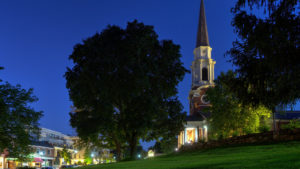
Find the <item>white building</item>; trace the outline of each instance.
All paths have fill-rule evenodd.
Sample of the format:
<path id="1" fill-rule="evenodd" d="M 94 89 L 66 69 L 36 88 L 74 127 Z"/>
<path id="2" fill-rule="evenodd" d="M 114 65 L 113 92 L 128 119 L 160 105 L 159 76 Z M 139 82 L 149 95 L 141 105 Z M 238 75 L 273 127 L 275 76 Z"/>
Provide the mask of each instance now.
<path id="1" fill-rule="evenodd" d="M 53 145 L 53 146 L 62 147 L 66 147 L 72 149 L 73 147 L 73 141 L 72 137 L 57 131 L 52 130 L 44 128 L 41 128 L 41 131 L 39 141 L 45 141 Z"/>

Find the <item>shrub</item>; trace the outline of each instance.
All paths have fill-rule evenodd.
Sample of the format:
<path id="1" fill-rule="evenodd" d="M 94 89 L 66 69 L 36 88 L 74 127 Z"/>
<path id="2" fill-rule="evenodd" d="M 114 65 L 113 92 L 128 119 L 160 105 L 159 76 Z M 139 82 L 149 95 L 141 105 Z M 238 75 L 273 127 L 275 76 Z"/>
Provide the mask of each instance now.
<path id="1" fill-rule="evenodd" d="M 214 140 L 218 140 L 218 135 L 215 133 L 209 133 L 208 136 L 208 140 L 213 141 Z"/>
<path id="2" fill-rule="evenodd" d="M 252 129 L 250 128 L 244 128 L 243 131 L 246 135 L 253 133 L 254 133 Z"/>
<path id="3" fill-rule="evenodd" d="M 205 143 L 206 142 L 205 139 L 199 139 L 198 142 L 201 143 Z"/>
<path id="4" fill-rule="evenodd" d="M 282 125 L 283 126 L 280 128 L 284 129 L 288 129 L 292 130 L 298 128 L 300 128 L 300 121 L 298 120 L 291 120 L 288 124 Z"/>
<path id="5" fill-rule="evenodd" d="M 239 136 L 239 132 L 238 131 L 234 131 L 232 134 L 232 138 L 233 137 Z"/>
<path id="6" fill-rule="evenodd" d="M 258 129 L 260 133 L 266 132 L 270 131 L 270 126 L 266 125 L 262 125 L 261 127 L 260 125 Z"/>

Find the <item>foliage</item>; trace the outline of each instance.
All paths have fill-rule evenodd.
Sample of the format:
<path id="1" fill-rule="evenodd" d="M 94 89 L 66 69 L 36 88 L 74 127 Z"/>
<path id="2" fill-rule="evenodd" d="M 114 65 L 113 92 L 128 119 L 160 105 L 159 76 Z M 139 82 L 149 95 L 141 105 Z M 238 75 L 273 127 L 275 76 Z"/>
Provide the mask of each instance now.
<path id="1" fill-rule="evenodd" d="M 38 122 L 42 115 L 42 111 L 35 111 L 30 105 L 38 100 L 33 94 L 33 89 L 27 89 L 29 90 L 22 89 L 20 85 L 13 86 L 7 82 L 0 84 L 0 149 L 1 153 L 6 147 L 9 151 L 11 157 L 15 157 L 22 161 L 25 161 L 31 152 L 29 145 L 39 134 Z"/>
<path id="2" fill-rule="evenodd" d="M 168 154 L 174 152 L 174 151 L 177 146 L 178 142 L 177 137 L 173 136 L 175 137 L 165 138 L 161 139 L 155 142 L 155 144 L 151 147 L 149 147 L 149 151 L 150 149 L 152 150 L 156 153 L 161 153 Z"/>
<path id="3" fill-rule="evenodd" d="M 299 158 L 300 148 L 300 142 L 288 142 L 286 143 L 262 145 L 241 146 L 235 147 L 217 148 L 209 150 L 205 150 L 201 151 L 197 150 L 192 152 L 187 153 L 179 153 L 162 156 L 140 161 L 133 161 L 118 163 L 107 165 L 87 166 L 86 169 L 173 169 L 177 168 L 186 169 L 214 169 L 218 168 L 227 169 L 238 169 L 245 168 L 249 169 L 268 168 L 300 168 Z"/>
<path id="4" fill-rule="evenodd" d="M 92 141 L 88 139 L 84 140 L 79 138 L 76 142 L 75 141 L 74 148 L 75 146 L 77 150 L 81 150 L 85 152 L 86 154 L 91 153 L 91 150 L 98 152 L 102 151 L 104 147 L 105 148 L 112 148 L 106 143 L 102 141 L 104 140 L 100 139 L 96 139 Z"/>
<path id="5" fill-rule="evenodd" d="M 168 154 L 174 152 L 175 149 L 178 145 L 178 141 L 177 137 L 169 137 L 171 138 L 166 138 L 161 140 L 161 142 L 162 152 Z"/>
<path id="6" fill-rule="evenodd" d="M 242 103 L 236 95 L 236 94 L 231 91 L 231 85 L 230 81 L 236 77 L 233 71 L 229 71 L 225 74 L 222 72 L 215 82 L 215 88 L 209 88 L 207 92 L 207 97 L 210 102 L 212 106 L 205 110 L 211 113 L 211 116 L 209 120 L 209 129 L 212 135 L 216 134 L 219 139 L 225 138 L 234 135 L 234 136 L 256 132 L 258 131 L 258 127 L 262 125 L 267 125 L 264 119 L 270 117 L 270 111 L 262 106 L 254 107 L 250 105 L 246 105 Z"/>
<path id="7" fill-rule="evenodd" d="M 72 155 L 70 151 L 65 147 L 64 147 L 60 153 L 60 155 L 64 160 L 66 163 L 71 164 Z"/>
<path id="8" fill-rule="evenodd" d="M 56 156 L 54 161 L 54 165 L 60 165 L 60 161 L 59 156 Z"/>
<path id="9" fill-rule="evenodd" d="M 137 156 L 141 156 L 138 158 L 142 159 L 147 156 L 147 152 L 142 148 L 144 147 L 140 145 L 138 146 L 137 147 Z"/>
<path id="10" fill-rule="evenodd" d="M 270 131 L 270 126 L 268 125 L 262 125 L 258 127 L 259 132 L 261 132 L 261 133 Z"/>
<path id="11" fill-rule="evenodd" d="M 156 153 L 163 153 L 161 146 L 161 142 L 160 141 L 156 141 L 154 145 L 148 148 L 150 149 L 147 150 L 152 150 Z"/>
<path id="12" fill-rule="evenodd" d="M 93 160 L 90 156 L 86 156 L 84 159 L 84 164 L 87 165 L 92 164 Z"/>
<path id="13" fill-rule="evenodd" d="M 148 26 L 136 21 L 128 23 L 126 30 L 116 26 L 108 26 L 106 29 L 83 41 L 83 44 L 77 44 L 69 58 L 74 62 L 74 66 L 71 70 L 69 67 L 65 75 L 70 97 L 77 110 L 70 113 L 71 118 L 70 123 L 76 130 L 80 137 L 84 140 L 103 142 L 116 149 L 119 160 L 121 156 L 121 151 L 124 147 L 129 146 L 131 157 L 135 157 L 136 147 L 140 139 L 149 141 L 161 137 L 167 137 L 177 135 L 179 131 L 183 128 L 183 121 L 185 116 L 182 112 L 182 106 L 176 97 L 177 91 L 177 85 L 183 78 L 187 71 L 180 60 L 181 55 L 179 51 L 180 47 L 169 40 L 158 41 L 158 36 L 154 31 L 152 26 Z"/>
<path id="14" fill-rule="evenodd" d="M 284 129 L 288 129 L 292 130 L 298 128 L 300 128 L 300 120 L 296 119 L 293 119 L 295 120 L 291 120 L 288 124 L 281 125 L 283 126 L 280 128 Z"/>
<path id="15" fill-rule="evenodd" d="M 87 165 L 92 164 L 93 160 L 91 157 L 91 151 L 88 149 L 86 149 L 84 155 L 84 164 Z"/>
<path id="16" fill-rule="evenodd" d="M 299 76 L 300 72 L 300 62 L 299 58 L 300 54 L 299 46 L 300 38 L 300 19 L 299 14 L 296 10 L 299 5 L 299 0 L 238 0 L 232 11 L 235 16 L 232 23 L 238 36 L 237 40 L 233 42 L 233 46 L 226 54 L 231 57 L 231 61 L 236 67 L 237 79 L 232 82 L 232 87 L 236 92 L 241 100 L 246 103 L 251 103 L 257 105 L 262 104 L 274 112 L 277 105 L 286 104 L 294 104 L 300 97 L 300 80 Z M 256 15 L 252 12 L 246 11 L 250 5 L 250 9 L 256 6 L 258 10 L 261 7 L 269 13 L 264 15 Z"/>

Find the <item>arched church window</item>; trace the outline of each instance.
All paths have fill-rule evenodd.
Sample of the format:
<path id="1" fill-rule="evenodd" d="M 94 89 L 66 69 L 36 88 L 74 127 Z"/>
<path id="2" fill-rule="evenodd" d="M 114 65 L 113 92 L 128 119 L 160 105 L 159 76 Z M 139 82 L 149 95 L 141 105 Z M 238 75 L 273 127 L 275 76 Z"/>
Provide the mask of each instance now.
<path id="1" fill-rule="evenodd" d="M 202 68 L 202 80 L 204 81 L 208 81 L 208 69 L 206 68 Z"/>

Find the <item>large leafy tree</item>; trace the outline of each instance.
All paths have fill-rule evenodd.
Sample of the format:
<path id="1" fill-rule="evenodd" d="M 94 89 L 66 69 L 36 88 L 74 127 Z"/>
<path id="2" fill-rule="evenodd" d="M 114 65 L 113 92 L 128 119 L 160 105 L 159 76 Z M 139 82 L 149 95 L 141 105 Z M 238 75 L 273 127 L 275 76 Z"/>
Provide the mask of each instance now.
<path id="1" fill-rule="evenodd" d="M 240 135 L 247 134 L 253 132 L 258 132 L 260 127 L 267 125 L 269 125 L 265 123 L 270 116 L 270 111 L 263 106 L 253 106 L 250 104 L 243 104 L 233 91 L 231 91 L 231 81 L 237 78 L 233 71 L 229 71 L 226 73 L 221 73 L 219 77 L 215 81 L 215 88 L 209 88 L 207 92 L 207 97 L 212 105 L 212 106 L 207 109 L 211 114 L 209 121 L 210 134 L 224 137 L 234 135 Z"/>
<path id="2" fill-rule="evenodd" d="M 300 58 L 299 60 L 300 52 L 299 48 L 300 42 L 300 24 L 299 11 L 295 11 L 299 6 L 299 0 L 238 0 L 233 10 L 234 18 L 232 23 L 239 38 L 233 43 L 233 47 L 227 53 L 230 57 L 232 62 L 237 68 L 236 70 L 238 77 L 232 84 L 233 90 L 237 91 L 238 95 L 244 102 L 251 103 L 255 105 L 262 104 L 266 106 L 274 112 L 276 106 L 284 104 L 294 104 L 300 97 Z M 257 12 L 250 12 L 253 8 L 264 9 L 265 15 L 256 15 Z"/>
<path id="3" fill-rule="evenodd" d="M 0 84 L 0 151 L 1 153 L 4 149 L 8 149 L 11 157 L 15 157 L 20 159 L 21 161 L 27 158 L 29 153 L 32 153 L 29 145 L 33 139 L 38 136 L 39 132 L 39 124 L 38 122 L 42 115 L 42 111 L 35 111 L 30 105 L 38 100 L 33 94 L 33 89 L 26 90 L 21 88 L 21 86 L 19 85 L 14 86 L 6 82 Z"/>
<path id="4" fill-rule="evenodd" d="M 136 147 L 140 139 L 149 140 L 172 136 L 176 135 L 182 128 L 184 116 L 181 103 L 177 100 L 177 85 L 183 78 L 187 71 L 183 66 L 181 60 L 180 47 L 169 40 L 164 40 L 160 41 L 152 26 L 148 26 L 136 21 L 128 23 L 126 30 L 116 26 L 109 26 L 104 30 L 85 40 L 81 44 L 77 44 L 69 58 L 74 62 L 74 67 L 68 69 L 65 75 L 70 97 L 77 111 L 70 113 L 71 119 L 71 125 L 76 128 L 79 135 L 82 139 L 96 140 L 101 139 L 105 142 L 110 144 L 116 148 L 119 160 L 121 153 L 122 146 L 130 146 L 130 154 L 133 159 L 135 157 Z"/>

